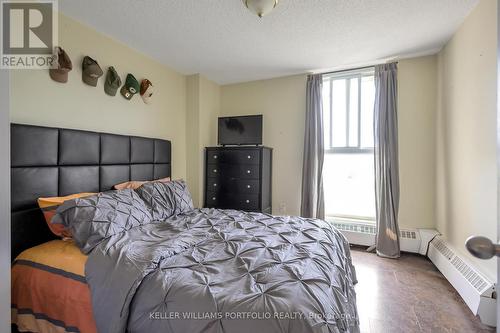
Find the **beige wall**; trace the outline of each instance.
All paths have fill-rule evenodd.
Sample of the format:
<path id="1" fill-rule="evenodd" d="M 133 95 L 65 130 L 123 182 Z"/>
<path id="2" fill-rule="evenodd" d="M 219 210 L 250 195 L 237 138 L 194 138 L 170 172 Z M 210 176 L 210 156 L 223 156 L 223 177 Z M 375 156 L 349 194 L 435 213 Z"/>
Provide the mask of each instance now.
<path id="1" fill-rule="evenodd" d="M 399 222 L 401 227 L 428 228 L 435 228 L 435 128 L 437 88 L 436 76 L 437 72 L 437 56 L 428 56 L 398 61 L 398 95 L 399 99 L 398 106 L 399 153 L 400 175 L 400 201 Z"/>
<path id="2" fill-rule="evenodd" d="M 220 86 L 198 74 L 187 77 L 187 122 L 186 127 L 187 157 L 187 176 L 189 188 L 192 194 L 194 205 L 198 207 L 203 206 L 204 186 L 204 147 L 216 145 L 217 123 L 217 117 L 220 111 Z"/>
<path id="3" fill-rule="evenodd" d="M 482 0 L 445 47 L 439 54 L 439 92 L 437 142 L 438 140 L 437 161 L 437 228 L 449 241 L 453 246 L 473 261 L 491 278 L 496 276 L 495 260 L 484 261 L 473 258 L 465 251 L 464 244 L 466 238 L 472 235 L 481 235 L 496 239 L 497 235 L 497 179 L 496 156 L 496 99 L 497 79 L 496 75 L 497 47 L 497 2 L 493 0 Z"/>
<path id="4" fill-rule="evenodd" d="M 273 155 L 273 175 L 272 188 L 273 212 L 279 214 L 300 215 L 300 199 L 304 127 L 305 115 L 305 94 L 306 74 L 274 79 L 222 86 L 221 99 L 221 115 L 240 115 L 263 114 L 264 129 L 263 134 L 263 144 L 274 148 Z"/>
<path id="5" fill-rule="evenodd" d="M 299 215 L 300 211 L 300 199 L 305 111 L 305 96 L 306 74 L 288 77 L 222 86 L 221 109 L 223 115 L 264 114 L 264 144 L 274 148 L 273 163 L 273 212 L 277 214 Z M 404 227 L 434 227 L 434 192 L 435 176 L 434 133 L 435 129 L 434 120 L 436 109 L 436 56 L 404 60 L 399 63 L 399 129 L 401 186 L 400 225 Z"/>
<path id="6" fill-rule="evenodd" d="M 186 82 L 186 99 L 186 148 L 188 148 L 186 152 L 186 170 L 187 184 L 192 196 L 195 207 L 199 206 L 200 200 L 199 202 L 198 190 L 202 183 L 202 180 L 199 176 L 199 165 L 200 161 L 199 146 L 199 111 L 200 107 L 199 94 L 199 75 L 192 75 L 187 77 Z"/>
<path id="7" fill-rule="evenodd" d="M 200 157 L 200 160 L 198 172 L 201 182 L 198 187 L 199 206 L 202 207 L 204 203 L 203 201 L 204 195 L 204 160 L 204 148 L 210 146 L 215 146 L 217 143 L 217 118 L 221 110 L 220 99 L 221 91 L 219 85 L 201 76 L 200 77 L 200 89 L 199 93 L 200 103 L 200 117 L 199 146 L 198 153 Z"/>
<path id="8" fill-rule="evenodd" d="M 175 178 L 186 177 L 186 80 L 184 76 L 156 62 L 150 58 L 67 17 L 60 15 L 59 26 L 60 30 L 59 41 L 71 57 L 74 69 L 69 73 L 69 81 L 66 85 L 52 81 L 47 70 L 24 70 L 12 71 L 11 80 L 11 121 L 22 123 L 83 129 L 164 138 L 172 141 L 173 155 L 172 171 Z M 103 90 L 104 76 L 99 80 L 97 88 L 91 87 L 81 82 L 81 61 L 86 54 L 97 60 L 105 73 L 109 65 L 114 66 L 124 81 L 126 75 L 129 71 L 139 80 L 146 77 L 154 84 L 155 92 L 152 105 L 145 105 L 138 94 L 129 102 L 118 93 L 114 98 L 106 95 Z"/>

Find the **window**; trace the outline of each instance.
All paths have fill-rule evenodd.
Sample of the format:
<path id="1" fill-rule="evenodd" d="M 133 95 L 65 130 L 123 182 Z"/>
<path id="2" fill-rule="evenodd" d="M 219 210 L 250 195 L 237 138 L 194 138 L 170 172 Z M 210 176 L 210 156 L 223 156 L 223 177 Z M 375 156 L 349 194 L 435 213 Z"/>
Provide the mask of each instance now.
<path id="1" fill-rule="evenodd" d="M 370 220 L 375 221 L 374 159 L 373 115 L 375 90 L 373 68 L 363 70 L 335 73 L 331 75 L 325 75 L 323 85 L 323 99 L 325 156 L 323 173 L 325 197 L 325 212 L 328 217 L 337 217 Z"/>

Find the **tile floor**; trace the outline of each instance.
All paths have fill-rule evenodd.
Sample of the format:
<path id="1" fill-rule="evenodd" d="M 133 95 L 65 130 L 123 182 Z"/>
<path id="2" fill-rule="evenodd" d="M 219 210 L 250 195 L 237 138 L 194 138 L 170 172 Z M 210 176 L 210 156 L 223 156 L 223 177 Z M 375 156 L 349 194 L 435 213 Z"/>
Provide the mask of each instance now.
<path id="1" fill-rule="evenodd" d="M 494 329 L 481 324 L 479 319 L 475 317 L 454 289 L 437 269 L 425 256 L 404 253 L 398 260 L 380 258 L 373 253 L 367 253 L 363 247 L 353 247 L 351 251 L 359 282 L 356 287 L 358 309 L 362 333 L 423 332 L 494 332 Z"/>

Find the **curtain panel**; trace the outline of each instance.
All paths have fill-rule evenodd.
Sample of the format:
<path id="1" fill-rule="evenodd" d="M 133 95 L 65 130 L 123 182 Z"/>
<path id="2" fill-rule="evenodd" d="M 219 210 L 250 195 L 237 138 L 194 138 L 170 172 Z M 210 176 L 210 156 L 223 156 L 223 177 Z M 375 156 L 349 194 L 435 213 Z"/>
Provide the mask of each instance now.
<path id="1" fill-rule="evenodd" d="M 301 205 L 301 216 L 309 218 L 315 218 L 324 219 L 325 215 L 324 210 L 323 176 L 322 176 L 324 156 L 324 141 L 322 95 L 323 78 L 321 74 L 308 76 L 306 90 L 306 115 L 303 162 Z"/>
<path id="2" fill-rule="evenodd" d="M 379 256 L 391 258 L 396 258 L 400 257 L 399 229 L 398 225 L 399 195 L 398 134 L 397 111 L 397 63 L 392 63 L 375 66 L 375 103 L 374 107 L 375 179 L 377 232 L 376 239 L 376 251 Z"/>

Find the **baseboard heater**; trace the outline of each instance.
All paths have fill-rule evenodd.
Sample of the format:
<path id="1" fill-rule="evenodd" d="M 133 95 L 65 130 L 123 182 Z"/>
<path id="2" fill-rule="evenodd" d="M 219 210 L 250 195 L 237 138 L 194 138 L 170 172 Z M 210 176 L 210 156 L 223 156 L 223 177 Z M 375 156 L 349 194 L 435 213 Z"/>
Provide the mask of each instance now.
<path id="1" fill-rule="evenodd" d="M 491 326 L 496 326 L 496 284 L 478 271 L 450 245 L 446 241 L 436 230 L 428 229 L 400 229 L 400 246 L 402 251 L 416 253 L 427 256 L 457 291 L 474 314 L 480 317 L 481 321 L 485 324 Z M 375 225 L 371 223 L 361 223 L 348 220 L 336 220 L 332 222 L 336 228 L 340 230 L 346 237 L 350 244 L 369 246 L 373 245 L 375 241 Z"/>
<path id="2" fill-rule="evenodd" d="M 355 222 L 348 220 L 336 220 L 332 222 L 336 228 L 340 230 L 347 238 L 350 244 L 370 246 L 375 244 L 375 240 L 376 228 L 374 223 L 369 223 Z M 427 247 L 430 241 L 438 232 L 434 230 L 426 229 L 400 229 L 400 246 L 402 251 L 423 254 L 421 255 L 426 255 L 427 251 Z"/>
<path id="3" fill-rule="evenodd" d="M 438 235 L 430 242 L 427 255 L 434 264 L 458 292 L 474 314 L 479 316 L 483 323 L 490 326 L 496 326 L 496 284 L 482 274 L 476 269 L 454 249 L 448 244 L 444 238 Z"/>

